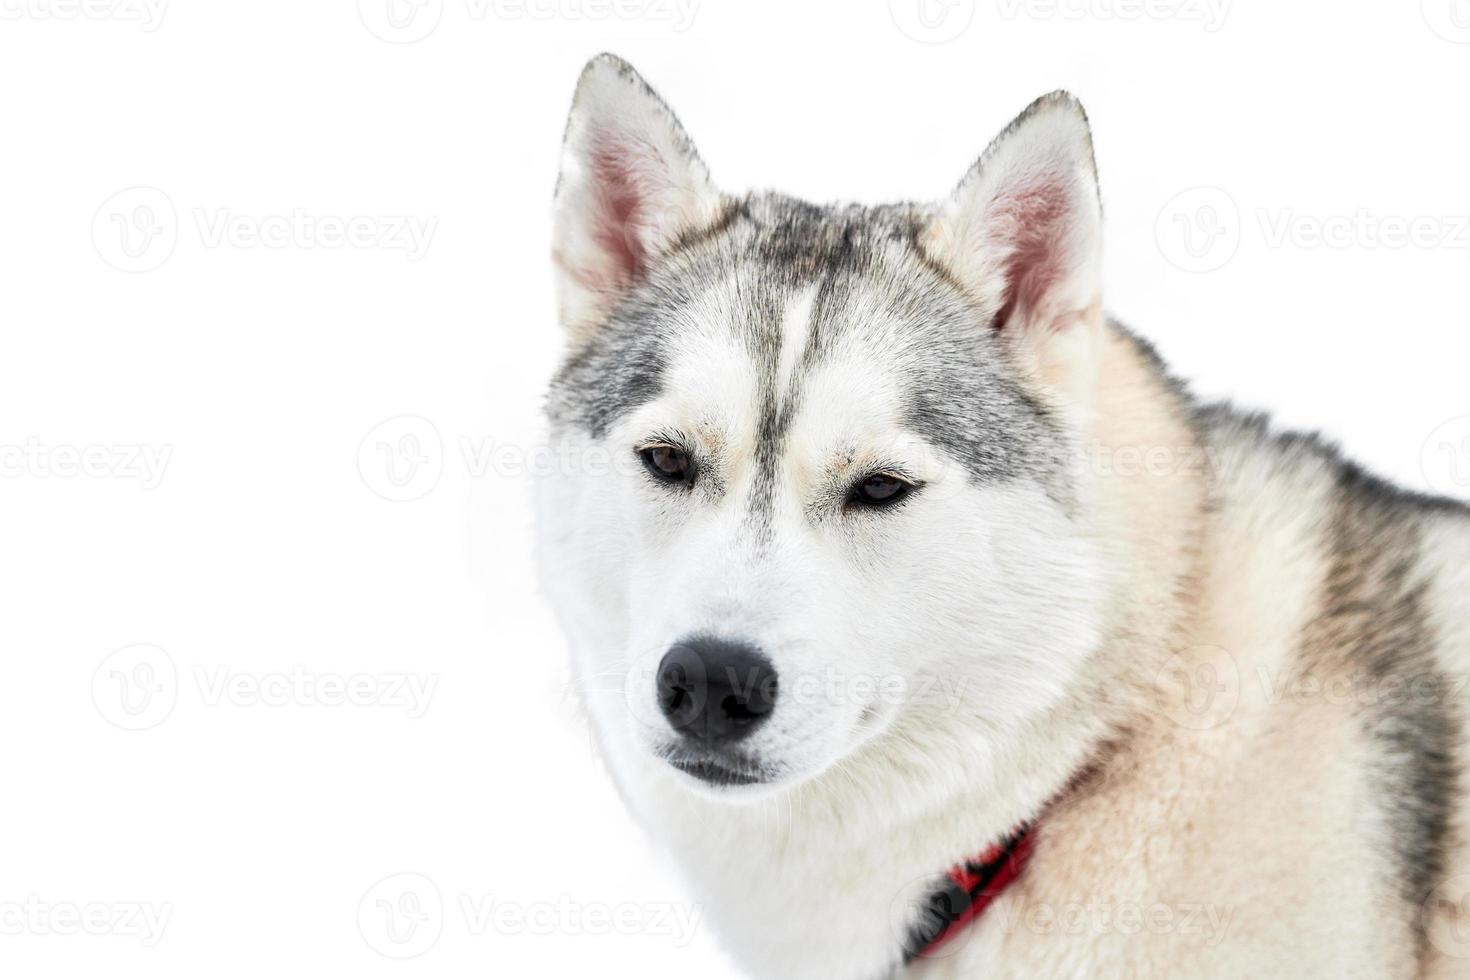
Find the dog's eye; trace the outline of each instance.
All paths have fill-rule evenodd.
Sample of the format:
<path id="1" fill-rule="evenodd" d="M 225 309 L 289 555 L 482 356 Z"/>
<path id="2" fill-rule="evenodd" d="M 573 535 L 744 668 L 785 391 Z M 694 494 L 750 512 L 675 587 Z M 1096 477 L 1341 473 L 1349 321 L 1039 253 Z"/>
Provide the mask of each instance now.
<path id="1" fill-rule="evenodd" d="M 640 455 L 649 471 L 658 479 L 671 483 L 688 483 L 693 477 L 693 464 L 689 454 L 672 446 L 660 444 L 640 449 Z"/>
<path id="2" fill-rule="evenodd" d="M 890 505 L 903 498 L 913 489 L 913 485 L 899 477 L 889 473 L 875 473 L 867 477 L 854 488 L 851 495 L 851 502 L 870 507 L 882 507 Z"/>

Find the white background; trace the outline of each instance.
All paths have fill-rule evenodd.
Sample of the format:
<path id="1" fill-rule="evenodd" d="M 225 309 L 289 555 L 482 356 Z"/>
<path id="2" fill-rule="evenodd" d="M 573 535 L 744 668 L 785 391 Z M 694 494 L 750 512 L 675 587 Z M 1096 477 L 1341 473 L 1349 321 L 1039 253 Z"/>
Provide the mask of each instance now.
<path id="1" fill-rule="evenodd" d="M 525 456 L 536 444 L 539 393 L 558 355 L 548 264 L 549 205 L 566 105 L 582 61 L 603 48 L 628 56 L 670 100 L 726 188 L 774 187 L 820 200 L 934 197 L 946 192 L 1001 125 L 1038 94 L 1062 86 L 1079 93 L 1092 115 L 1107 210 L 1109 309 L 1144 333 L 1201 393 L 1271 410 L 1288 426 L 1323 428 L 1368 465 L 1412 487 L 1470 494 L 1467 176 L 1470 2 L 1148 0 L 922 0 L 814 3 L 621 0 L 616 13 L 570 0 L 429 0 L 395 29 L 385 0 L 250 3 L 0 0 L 2 341 L 0 348 L 0 584 L 5 670 L 0 699 L 7 777 L 0 817 L 0 974 L 17 977 L 367 976 L 729 976 L 709 929 L 680 927 L 696 910 L 655 848 L 638 837 L 595 759 L 567 684 L 564 646 L 534 583 Z M 1390 248 L 1394 225 L 1416 219 L 1421 241 Z M 167 917 L 161 936 L 130 920 L 140 906 Z M 393 688 L 410 675 L 433 686 L 425 703 Z M 423 232 L 416 245 L 395 229 L 407 217 Z M 337 705 L 332 684 L 367 685 Z M 97 916 L 90 935 L 67 916 Z"/>

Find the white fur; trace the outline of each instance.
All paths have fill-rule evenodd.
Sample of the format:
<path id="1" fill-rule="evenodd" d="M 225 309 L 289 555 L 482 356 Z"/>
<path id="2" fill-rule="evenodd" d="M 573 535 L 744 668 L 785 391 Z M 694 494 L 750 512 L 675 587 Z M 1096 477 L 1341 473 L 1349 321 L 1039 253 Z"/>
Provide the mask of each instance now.
<path id="1" fill-rule="evenodd" d="M 1184 466 L 1136 475 L 1097 466 L 1079 474 L 1078 500 L 1064 505 L 1028 481 L 978 487 L 954 462 L 902 426 L 900 380 L 869 345 L 835 350 L 807 377 L 774 485 L 769 533 L 755 535 L 746 520 L 755 486 L 757 372 L 731 330 L 740 283 L 712 283 L 676 337 L 661 395 L 618 420 L 600 441 L 575 430 L 560 435 L 573 455 L 605 451 L 622 460 L 650 433 L 673 427 L 727 462 L 720 495 L 670 497 L 632 465 L 551 475 L 540 493 L 544 582 L 565 624 L 593 728 L 624 797 L 650 836 L 675 854 L 726 949 L 755 977 L 868 980 L 893 964 L 917 904 L 941 873 L 1044 811 L 1089 766 L 1099 770 L 1086 792 L 1047 812 L 1036 857 L 1021 880 L 939 958 L 912 966 L 913 977 L 1390 976 L 1413 970 L 1414 954 L 1395 930 L 1342 929 L 1386 915 L 1373 877 L 1387 875 L 1377 829 L 1350 826 L 1361 767 L 1352 719 L 1331 706 L 1274 703 L 1257 677 L 1288 674 L 1326 583 L 1324 520 L 1334 475 L 1315 459 L 1285 460 L 1244 429 L 1214 445 L 1218 481 Z M 1097 196 L 1086 124 L 1074 101 L 1049 99 L 993 147 L 938 215 L 926 242 L 988 310 L 1002 307 L 1021 231 L 1008 221 L 1017 195 L 1059 201 L 1048 279 L 1004 324 L 1038 393 L 1063 411 L 1077 446 L 1201 448 L 1153 365 L 1102 321 Z M 781 774 L 773 785 L 715 791 L 674 770 L 656 755 L 674 736 L 656 705 L 652 667 L 679 638 L 710 629 L 751 641 L 771 656 L 783 694 L 750 748 Z M 673 121 L 614 68 L 592 68 L 574 111 L 557 221 L 564 313 L 574 346 L 592 327 L 618 270 L 581 274 L 605 261 L 581 230 L 599 205 L 582 181 L 580 134 L 605 121 L 632 129 L 669 168 L 647 186 L 707 217 L 718 195 L 666 134 Z M 811 511 L 826 489 L 874 464 L 899 462 L 926 483 L 912 503 L 880 519 Z M 1229 710 L 1200 726 L 1174 675 L 1209 667 L 1236 674 Z M 1073 935 L 1040 919 L 1088 903 L 1174 917 L 1170 929 L 1091 924 Z M 806 340 L 813 297 L 807 292 L 787 304 L 778 373 L 785 387 Z M 675 226 L 643 221 L 637 231 L 656 250 Z M 1456 551 L 1460 596 L 1469 538 Z M 887 329 L 875 307 L 871 331 Z"/>

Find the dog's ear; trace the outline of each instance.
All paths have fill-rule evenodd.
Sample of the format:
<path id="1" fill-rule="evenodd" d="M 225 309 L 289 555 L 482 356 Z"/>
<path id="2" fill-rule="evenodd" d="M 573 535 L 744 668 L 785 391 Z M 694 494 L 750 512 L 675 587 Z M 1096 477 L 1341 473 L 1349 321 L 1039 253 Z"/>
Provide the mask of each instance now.
<path id="1" fill-rule="evenodd" d="M 1061 338 L 1101 324 L 1101 209 L 1089 126 L 1081 104 L 1067 92 L 1057 92 L 1036 100 L 995 139 L 924 232 L 920 242 L 928 253 L 948 268 L 973 299 L 992 328 L 1045 357 L 1046 347 L 1057 346 L 1076 352 L 1078 344 Z"/>
<path id="2" fill-rule="evenodd" d="M 567 125 L 554 207 L 553 253 L 562 321 L 574 344 L 588 336 L 620 300 L 682 236 L 715 222 L 724 206 L 692 144 L 670 109 L 627 63 L 607 53 L 590 60 L 581 75 Z"/>

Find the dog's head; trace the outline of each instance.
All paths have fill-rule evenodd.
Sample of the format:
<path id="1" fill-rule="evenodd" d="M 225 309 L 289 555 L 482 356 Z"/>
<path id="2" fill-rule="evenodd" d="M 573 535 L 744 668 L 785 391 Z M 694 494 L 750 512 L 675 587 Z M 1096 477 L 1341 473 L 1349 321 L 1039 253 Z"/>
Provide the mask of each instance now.
<path id="1" fill-rule="evenodd" d="M 818 777 L 858 752 L 959 724 L 982 732 L 981 745 L 1013 739 L 1066 693 L 1097 636 L 1098 563 L 1085 524 L 1087 486 L 1073 461 L 1088 413 L 1102 322 L 1099 280 L 1100 209 L 1087 122 L 1078 103 L 1063 93 L 1040 98 L 999 137 L 944 204 L 819 207 L 777 195 L 728 196 L 717 189 L 676 118 L 628 65 L 605 55 L 584 70 L 570 115 L 555 206 L 554 259 L 568 353 L 548 398 L 559 465 L 541 496 L 545 577 L 572 636 L 581 687 L 616 765 L 640 766 L 707 793 L 739 797 Z"/>

